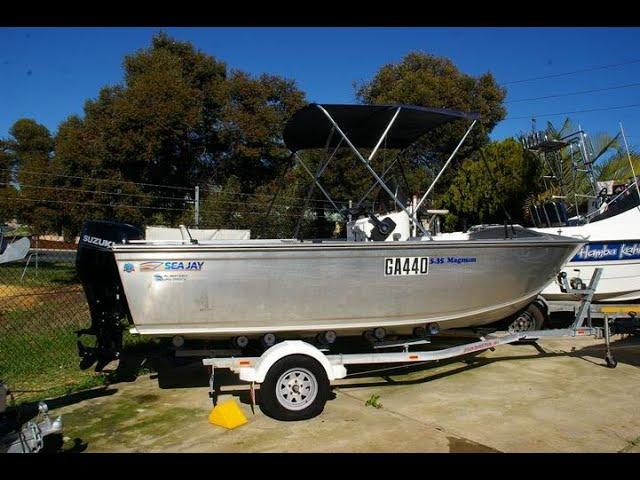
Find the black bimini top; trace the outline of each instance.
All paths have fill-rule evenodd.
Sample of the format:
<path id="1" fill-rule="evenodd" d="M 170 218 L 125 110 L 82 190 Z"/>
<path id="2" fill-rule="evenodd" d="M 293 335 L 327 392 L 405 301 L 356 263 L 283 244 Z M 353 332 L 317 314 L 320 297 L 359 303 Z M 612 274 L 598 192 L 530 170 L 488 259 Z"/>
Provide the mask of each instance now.
<path id="1" fill-rule="evenodd" d="M 397 109 L 401 109 L 383 144 L 387 149 L 405 148 L 413 143 L 421 136 L 429 131 L 446 123 L 459 119 L 475 120 L 479 118 L 478 114 L 408 105 L 363 105 L 317 104 L 313 103 L 295 112 L 285 126 L 283 135 L 286 146 L 292 151 L 337 146 L 341 138 L 339 133 L 335 132 L 327 144 L 333 125 L 319 106 L 325 109 L 356 148 L 374 148 L 384 131 L 395 114 Z"/>

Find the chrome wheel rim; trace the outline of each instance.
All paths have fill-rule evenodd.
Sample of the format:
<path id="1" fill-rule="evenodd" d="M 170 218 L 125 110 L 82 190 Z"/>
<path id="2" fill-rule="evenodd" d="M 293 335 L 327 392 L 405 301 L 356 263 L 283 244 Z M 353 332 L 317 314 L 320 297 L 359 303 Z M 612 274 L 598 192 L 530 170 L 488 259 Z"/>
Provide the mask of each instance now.
<path id="1" fill-rule="evenodd" d="M 292 368 L 283 373 L 279 378 L 276 387 L 276 396 L 280 404 L 288 410 L 297 411 L 301 410 L 309 406 L 316 398 L 318 391 L 318 383 L 316 377 L 309 371 L 303 368 Z"/>

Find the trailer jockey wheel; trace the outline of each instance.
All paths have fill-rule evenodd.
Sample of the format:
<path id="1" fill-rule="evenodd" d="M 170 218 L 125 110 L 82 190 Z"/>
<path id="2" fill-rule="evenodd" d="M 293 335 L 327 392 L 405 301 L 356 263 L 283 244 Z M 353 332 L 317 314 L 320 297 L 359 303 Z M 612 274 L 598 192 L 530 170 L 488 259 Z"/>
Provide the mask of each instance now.
<path id="1" fill-rule="evenodd" d="M 617 361 L 613 355 L 613 354 L 609 352 L 605 357 L 605 360 L 608 368 L 616 368 L 618 362 Z"/>
<path id="2" fill-rule="evenodd" d="M 306 355 L 289 355 L 276 362 L 268 371 L 260 387 L 260 408 L 267 415 L 277 420 L 290 421 L 305 420 L 319 415 L 323 410 L 330 391 L 330 384 L 325 370 L 320 363 L 313 358 Z"/>

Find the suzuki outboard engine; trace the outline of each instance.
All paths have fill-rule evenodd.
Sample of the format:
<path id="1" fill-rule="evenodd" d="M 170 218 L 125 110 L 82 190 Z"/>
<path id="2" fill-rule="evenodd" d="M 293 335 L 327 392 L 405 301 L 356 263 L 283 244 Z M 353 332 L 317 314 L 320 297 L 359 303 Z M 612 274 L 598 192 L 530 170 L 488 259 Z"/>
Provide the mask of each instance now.
<path id="1" fill-rule="evenodd" d="M 90 308 L 91 320 L 90 328 L 77 331 L 78 338 L 78 351 L 81 358 L 80 369 L 87 369 L 97 362 L 96 371 L 100 370 L 111 361 L 118 358 L 122 345 L 122 333 L 125 327 L 123 320 L 130 320 L 130 313 L 122 286 L 111 246 L 131 240 L 145 239 L 142 230 L 132 225 L 106 221 L 86 221 L 82 230 L 76 256 L 76 268 Z M 92 335 L 96 337 L 95 345 L 91 347 L 84 345 L 79 338 L 83 335 Z"/>

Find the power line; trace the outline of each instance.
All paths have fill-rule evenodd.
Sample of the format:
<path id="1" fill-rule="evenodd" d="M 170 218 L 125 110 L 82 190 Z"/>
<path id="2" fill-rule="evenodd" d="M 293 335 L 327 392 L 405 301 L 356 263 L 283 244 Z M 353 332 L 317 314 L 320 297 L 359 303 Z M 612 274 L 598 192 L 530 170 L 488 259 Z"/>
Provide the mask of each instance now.
<path id="1" fill-rule="evenodd" d="M 596 89 L 571 92 L 561 94 L 557 94 L 545 96 L 528 98 L 505 101 L 504 104 L 511 103 L 516 103 L 520 102 L 531 101 L 554 98 L 579 95 L 583 94 L 592 93 L 611 90 L 627 88 L 638 86 L 640 86 L 640 82 L 634 83 L 622 85 Z"/>
<path id="2" fill-rule="evenodd" d="M 188 187 L 165 185 L 138 182 L 123 180 L 116 180 L 102 179 L 91 177 L 86 177 L 52 173 L 31 171 L 21 169 L 20 173 L 59 177 L 63 178 L 67 178 L 87 180 L 102 182 L 124 184 L 129 184 L 149 186 L 164 188 L 186 190 L 192 191 L 193 187 Z M 0 169 L 0 170 L 13 172 L 14 170 L 6 168 Z"/>
<path id="3" fill-rule="evenodd" d="M 210 193 L 222 195 L 235 195 L 239 196 L 260 197 L 265 197 L 272 198 L 273 194 L 245 193 L 239 192 L 229 192 L 221 190 L 217 191 L 212 188 L 207 188 L 205 187 L 200 190 Z M 325 203 L 332 203 L 327 200 L 317 199 L 311 199 L 310 202 Z M 306 200 L 301 197 L 282 197 L 280 198 L 291 200 Z"/>
<path id="4" fill-rule="evenodd" d="M 40 202 L 62 204 L 81 205 L 86 206 L 88 205 L 114 208 L 119 207 L 127 207 L 144 209 L 165 210 L 182 211 L 186 211 L 186 209 L 173 208 L 167 207 L 159 207 L 147 206 L 124 204 L 114 204 L 116 205 L 102 203 L 88 202 L 78 202 L 60 200 L 56 200 L 36 199 L 19 196 L 11 199 L 11 201 L 25 201 Z"/>
<path id="5" fill-rule="evenodd" d="M 117 192 L 98 191 L 56 186 L 49 186 L 25 184 L 20 184 L 21 190 L 24 186 L 26 188 L 52 190 L 57 191 L 68 191 L 101 195 L 112 195 L 138 197 L 152 199 L 158 199 L 175 200 L 193 204 L 194 200 L 175 197 L 169 197 L 141 194 L 132 194 Z M 246 202 L 225 200 L 215 200 L 219 203 L 234 205 L 257 206 L 263 205 L 251 199 Z M 283 207 L 299 208 L 303 205 L 297 204 L 285 204 L 281 203 L 276 206 Z M 11 183 L 5 182 L 0 182 L 1 185 L 11 186 Z"/>
<path id="6" fill-rule="evenodd" d="M 594 67 L 580 69 L 572 71 L 555 74 L 548 75 L 517 80 L 507 82 L 503 82 L 502 85 L 509 85 L 533 81 L 551 78 L 554 78 L 571 75 L 579 73 L 594 71 L 599 70 L 633 64 L 640 63 L 640 59 L 636 59 L 636 60 Z"/>
<path id="7" fill-rule="evenodd" d="M 597 108 L 580 110 L 561 112 L 538 114 L 531 114 L 526 116 L 512 117 L 507 117 L 503 120 L 509 120 L 528 119 L 541 117 L 545 117 L 565 115 L 579 113 L 584 113 L 602 111 L 614 110 L 628 108 L 636 107 L 640 106 L 640 104 L 630 104 L 632 105 L 612 106 L 614 107 Z"/>
<path id="8" fill-rule="evenodd" d="M 193 187 L 162 186 L 155 184 L 144 183 L 122 180 L 116 180 L 98 179 L 90 177 L 74 176 L 44 172 L 20 170 L 20 172 L 32 175 L 49 176 L 65 178 L 81 179 L 82 180 L 109 182 L 121 184 L 125 183 L 137 185 L 154 186 L 158 186 L 164 188 L 172 188 L 193 191 Z M 211 193 L 221 195 L 230 195 L 254 197 L 266 197 L 270 198 L 272 194 L 245 193 L 237 192 L 230 192 L 221 190 L 217 191 L 212 188 L 203 187 L 200 191 L 205 191 Z M 311 202 L 326 204 L 331 202 L 326 200 L 316 199 L 312 199 Z M 283 198 L 293 200 L 305 200 L 304 198 L 298 197 L 281 197 Z M 12 169 L 5 168 L 1 168 L 0 171 L 5 171 L 12 172 Z"/>
<path id="9" fill-rule="evenodd" d="M 171 197 L 159 196 L 148 194 L 135 194 L 119 192 L 113 192 L 90 190 L 67 187 L 36 185 L 19 183 L 21 190 L 23 187 L 30 188 L 54 190 L 71 191 L 85 193 L 89 193 L 107 195 L 113 195 L 133 197 L 137 197 L 170 200 L 189 202 L 193 203 L 194 200 L 177 197 Z M 0 182 L 0 185 L 10 186 L 13 184 L 6 182 Z"/>
<path id="10" fill-rule="evenodd" d="M 113 205 L 109 204 L 90 202 L 79 202 L 56 200 L 34 199 L 20 196 L 10 199 L 13 201 L 21 201 L 40 202 L 61 204 L 80 205 L 84 206 L 88 205 L 95 206 L 100 206 L 113 208 L 124 207 L 161 210 L 169 210 L 185 212 L 187 209 L 183 209 L 164 207 L 157 207 L 123 204 L 117 204 Z M 223 210 L 207 209 L 204 213 L 208 212 L 228 214 L 236 213 L 240 215 L 255 215 L 264 216 L 264 212 L 258 212 L 252 211 L 246 212 L 235 212 Z M 307 215 L 305 214 L 297 214 L 285 211 L 279 213 L 282 215 L 296 217 L 302 217 Z"/>

